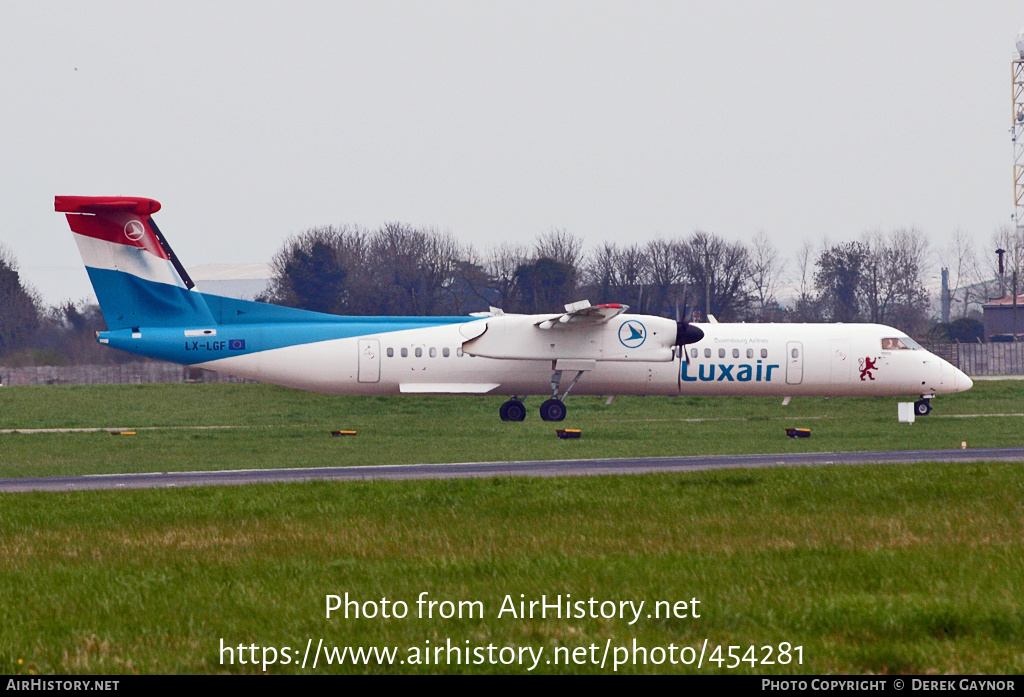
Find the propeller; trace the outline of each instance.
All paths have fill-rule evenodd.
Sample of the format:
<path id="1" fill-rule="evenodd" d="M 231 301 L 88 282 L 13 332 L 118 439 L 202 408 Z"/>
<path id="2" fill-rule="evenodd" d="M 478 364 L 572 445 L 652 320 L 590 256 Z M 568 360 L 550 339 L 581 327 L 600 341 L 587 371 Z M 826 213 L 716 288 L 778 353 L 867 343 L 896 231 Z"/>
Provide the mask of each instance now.
<path id="1" fill-rule="evenodd" d="M 686 360 L 685 353 L 685 347 L 689 344 L 698 342 L 704 338 L 704 333 L 700 328 L 693 325 L 680 317 L 680 308 L 678 303 L 676 303 L 675 310 L 675 317 L 677 325 L 677 332 L 674 344 L 678 349 L 678 354 L 681 360 Z M 682 365 L 677 371 L 677 382 L 680 392 L 682 379 L 681 377 Z"/>
<path id="2" fill-rule="evenodd" d="M 677 332 L 674 346 L 683 347 L 689 344 L 698 342 L 704 338 L 704 332 L 698 327 L 694 326 L 688 321 L 681 319 L 681 313 L 678 301 L 675 305 L 675 318 L 677 325 Z"/>

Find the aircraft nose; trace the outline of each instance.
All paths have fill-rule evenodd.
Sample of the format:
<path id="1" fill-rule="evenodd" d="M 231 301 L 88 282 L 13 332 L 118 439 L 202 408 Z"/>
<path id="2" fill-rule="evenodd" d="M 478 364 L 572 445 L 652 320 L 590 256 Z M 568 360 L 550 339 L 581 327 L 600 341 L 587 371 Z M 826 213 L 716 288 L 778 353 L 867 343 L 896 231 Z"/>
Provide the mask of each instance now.
<path id="1" fill-rule="evenodd" d="M 954 368 L 955 373 L 954 382 L 957 391 L 966 391 L 972 388 L 974 383 L 970 377 L 960 370 L 956 368 Z"/>

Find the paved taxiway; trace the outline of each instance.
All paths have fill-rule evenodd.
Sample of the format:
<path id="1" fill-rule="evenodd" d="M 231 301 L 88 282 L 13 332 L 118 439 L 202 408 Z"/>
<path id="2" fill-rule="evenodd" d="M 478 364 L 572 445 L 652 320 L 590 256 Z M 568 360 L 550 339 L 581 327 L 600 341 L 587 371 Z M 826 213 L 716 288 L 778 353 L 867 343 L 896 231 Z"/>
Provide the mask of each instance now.
<path id="1" fill-rule="evenodd" d="M 429 479 L 508 476 L 573 476 L 662 472 L 679 472 L 716 469 L 843 464 L 908 464 L 918 462 L 1024 461 L 1024 448 L 979 448 L 968 449 L 743 455 L 733 455 L 508 462 L 333 467 L 314 468 L 208 471 L 0 479 L 0 492 L 51 491 L 157 488 L 247 484 L 273 482 L 296 482 L 318 480 Z"/>

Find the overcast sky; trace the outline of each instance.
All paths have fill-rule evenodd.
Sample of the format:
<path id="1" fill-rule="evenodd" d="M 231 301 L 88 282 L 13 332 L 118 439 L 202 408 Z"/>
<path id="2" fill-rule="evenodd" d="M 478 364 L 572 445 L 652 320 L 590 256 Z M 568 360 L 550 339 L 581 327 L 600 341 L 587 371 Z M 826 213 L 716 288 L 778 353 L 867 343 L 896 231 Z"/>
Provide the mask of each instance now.
<path id="1" fill-rule="evenodd" d="M 482 249 L 500 241 L 529 241 L 553 227 L 564 227 L 592 244 L 688 234 L 698 228 L 745 241 L 761 229 L 789 256 L 805 240 L 851 240 L 867 230 L 917 225 L 940 247 L 958 225 L 984 240 L 1013 213 L 1010 67 L 1016 34 L 1024 23 L 1024 0 L 969 2 L 902 1 L 540 2 L 264 2 L 4 2 L 0 11 L 1 240 L 48 302 L 92 295 L 64 217 L 53 212 L 53 195 L 135 195 L 162 201 L 157 220 L 184 264 L 266 262 L 288 234 L 328 222 L 373 226 L 392 220 L 442 228 Z"/>

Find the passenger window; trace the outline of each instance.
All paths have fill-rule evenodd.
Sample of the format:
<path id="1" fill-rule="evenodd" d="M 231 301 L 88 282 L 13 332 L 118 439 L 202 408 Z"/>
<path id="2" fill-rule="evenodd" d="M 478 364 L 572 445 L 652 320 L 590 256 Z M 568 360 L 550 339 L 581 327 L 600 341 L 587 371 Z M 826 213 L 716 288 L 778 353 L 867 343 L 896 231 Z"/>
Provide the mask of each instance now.
<path id="1" fill-rule="evenodd" d="M 393 357 L 394 355 L 394 349 L 392 348 L 388 348 L 387 347 L 386 352 L 387 357 Z"/>
<path id="2" fill-rule="evenodd" d="M 423 353 L 422 348 L 418 346 L 415 350 L 415 355 L 417 358 L 422 357 Z"/>
<path id="3" fill-rule="evenodd" d="M 740 350 L 738 348 L 734 348 L 732 351 L 732 357 L 735 358 L 739 358 L 740 354 Z"/>
<path id="4" fill-rule="evenodd" d="M 749 347 L 746 351 L 746 357 L 751 360 L 754 356 L 754 350 L 750 348 Z"/>
<path id="5" fill-rule="evenodd" d="M 768 353 L 767 349 L 761 348 L 760 353 L 761 358 L 766 358 L 768 357 Z"/>
<path id="6" fill-rule="evenodd" d="M 794 358 L 798 358 L 799 356 L 799 349 L 794 347 L 791 351 L 791 357 Z"/>
<path id="7" fill-rule="evenodd" d="M 461 347 L 457 349 L 457 357 L 462 357 L 464 354 L 463 350 Z"/>
<path id="8" fill-rule="evenodd" d="M 402 358 L 408 357 L 408 349 L 406 348 L 401 348 L 400 354 L 401 353 Z"/>
<path id="9" fill-rule="evenodd" d="M 726 356 L 726 352 L 724 348 L 720 348 L 718 352 L 718 354 L 720 358 L 724 358 Z"/>
<path id="10" fill-rule="evenodd" d="M 447 346 L 442 349 L 442 353 L 443 357 L 447 357 L 446 358 L 450 356 L 450 350 Z"/>
<path id="11" fill-rule="evenodd" d="M 436 357 L 437 353 L 436 348 L 432 347 L 429 350 L 429 355 L 431 358 Z"/>
<path id="12" fill-rule="evenodd" d="M 698 358 L 698 351 L 696 348 L 692 348 L 691 351 L 691 357 L 694 358 Z"/>
<path id="13" fill-rule="evenodd" d="M 711 349 L 707 347 L 704 351 L 704 355 L 706 359 L 711 357 Z"/>

